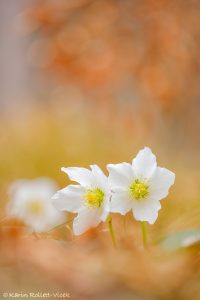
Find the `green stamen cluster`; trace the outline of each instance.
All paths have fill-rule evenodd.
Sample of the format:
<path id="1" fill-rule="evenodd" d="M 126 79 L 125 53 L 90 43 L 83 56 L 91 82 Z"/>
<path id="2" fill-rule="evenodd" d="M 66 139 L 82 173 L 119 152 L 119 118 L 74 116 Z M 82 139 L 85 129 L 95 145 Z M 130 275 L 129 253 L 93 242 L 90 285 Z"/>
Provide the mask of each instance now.
<path id="1" fill-rule="evenodd" d="M 89 189 L 85 195 L 84 196 L 84 204 L 89 208 L 97 208 L 101 207 L 102 204 L 104 199 L 105 194 L 104 193 L 100 188 L 96 188 L 94 189 Z"/>
<path id="2" fill-rule="evenodd" d="M 27 207 L 26 208 L 28 212 L 36 216 L 39 216 L 43 214 L 44 212 L 44 207 L 42 203 L 40 202 L 42 201 L 37 200 L 33 200 L 27 203 Z"/>
<path id="3" fill-rule="evenodd" d="M 148 196 L 149 194 L 149 186 L 147 185 L 143 182 L 138 179 L 135 179 L 132 185 L 129 186 L 130 191 L 133 198 L 137 200 L 141 200 Z"/>

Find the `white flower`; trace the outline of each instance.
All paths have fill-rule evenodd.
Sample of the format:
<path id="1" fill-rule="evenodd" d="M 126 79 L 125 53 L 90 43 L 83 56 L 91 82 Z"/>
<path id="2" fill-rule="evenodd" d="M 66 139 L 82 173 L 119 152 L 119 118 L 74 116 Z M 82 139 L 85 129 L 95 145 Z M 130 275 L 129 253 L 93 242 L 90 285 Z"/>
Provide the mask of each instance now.
<path id="1" fill-rule="evenodd" d="M 75 213 L 79 213 L 74 220 L 73 226 L 73 230 L 76 236 L 77 235 L 81 234 L 87 230 L 92 227 L 96 227 L 101 221 L 105 221 L 109 213 L 109 204 L 110 192 L 108 183 L 108 179 L 97 165 L 91 165 L 91 171 L 85 168 L 74 167 L 62 168 L 61 170 L 65 172 L 73 182 L 74 181 L 78 182 L 81 185 L 70 185 L 63 189 L 59 191 L 52 197 L 54 205 L 59 209 L 63 211 L 67 211 Z"/>
<path id="2" fill-rule="evenodd" d="M 35 232 L 42 232 L 50 230 L 54 227 L 59 225 L 65 221 L 65 215 L 57 210 L 51 203 L 51 197 L 55 192 L 57 187 L 55 183 L 51 180 L 47 178 L 39 178 L 34 180 L 19 180 L 12 184 L 10 188 L 10 194 L 11 200 L 7 208 L 8 215 L 21 220 L 27 225 Z"/>
<path id="3" fill-rule="evenodd" d="M 149 148 L 146 147 L 139 152 L 132 162 L 132 165 L 128 163 L 110 164 L 107 167 L 109 171 L 109 181 L 112 192 L 112 195 L 110 207 L 110 212 L 118 212 L 124 215 L 129 211 L 132 210 L 135 219 L 141 221 L 146 221 L 152 224 L 155 222 L 158 216 L 158 211 L 161 207 L 159 200 L 165 198 L 168 194 L 169 189 L 174 182 L 175 178 L 175 174 L 167 169 L 163 168 L 157 166 L 156 158 Z"/>

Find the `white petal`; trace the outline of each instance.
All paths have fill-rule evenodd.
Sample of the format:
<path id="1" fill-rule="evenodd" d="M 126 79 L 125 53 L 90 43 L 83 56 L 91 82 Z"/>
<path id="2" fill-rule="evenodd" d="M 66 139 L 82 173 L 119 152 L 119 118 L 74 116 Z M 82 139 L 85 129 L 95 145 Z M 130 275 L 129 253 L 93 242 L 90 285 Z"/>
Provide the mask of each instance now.
<path id="1" fill-rule="evenodd" d="M 125 162 L 117 164 L 111 164 L 107 165 L 107 168 L 109 172 L 109 178 L 108 176 L 109 183 L 112 189 L 116 187 L 127 187 L 131 182 L 134 176 L 133 172 L 132 167 L 131 165 Z"/>
<path id="2" fill-rule="evenodd" d="M 52 202 L 57 209 L 60 210 L 64 211 L 75 212 L 75 213 L 79 211 L 82 205 L 82 201 L 84 189 L 79 185 L 70 185 L 65 188 L 57 192 L 52 198 Z"/>
<path id="3" fill-rule="evenodd" d="M 55 182 L 48 178 L 43 177 L 32 180 L 18 180 L 13 183 L 10 187 L 9 190 L 11 197 L 16 196 L 20 198 L 32 198 L 47 199 L 51 197 L 55 192 L 57 188 L 57 186 Z"/>
<path id="4" fill-rule="evenodd" d="M 101 217 L 100 217 L 102 221 L 105 221 L 107 218 L 110 212 L 110 200 L 111 194 L 110 192 L 106 194 L 104 200 L 103 206 L 101 208 L 102 210 Z"/>
<path id="5" fill-rule="evenodd" d="M 43 232 L 52 229 L 52 228 L 61 224 L 65 222 L 66 216 L 63 212 L 57 211 L 57 210 L 52 204 L 49 198 L 48 201 L 42 203 L 44 210 L 41 215 L 37 215 L 31 212 L 32 211 L 27 211 L 27 202 L 20 205 L 15 205 L 15 203 L 12 203 L 9 213 L 10 216 L 20 219 L 32 229 L 32 231 L 39 232 Z"/>
<path id="6" fill-rule="evenodd" d="M 58 188 L 56 183 L 52 180 L 48 178 L 42 177 L 34 180 L 30 180 L 29 183 L 30 187 L 32 186 L 33 190 L 34 188 L 36 193 L 37 192 L 39 198 L 44 198 L 48 199 L 49 198 L 54 194 L 57 189 Z"/>
<path id="7" fill-rule="evenodd" d="M 85 168 L 74 167 L 70 167 L 64 168 L 64 167 L 60 169 L 67 174 L 72 181 L 76 181 L 76 182 L 80 183 L 80 185 L 88 187 L 94 182 L 94 177 L 91 171 Z"/>
<path id="8" fill-rule="evenodd" d="M 158 216 L 158 211 L 161 207 L 160 202 L 153 199 L 146 199 L 148 200 L 134 201 L 133 199 L 133 206 L 132 211 L 133 209 L 133 214 L 136 220 L 141 221 L 146 221 L 150 223 L 151 224 L 155 223 L 156 220 Z"/>
<path id="9" fill-rule="evenodd" d="M 93 187 L 98 187 L 103 189 L 107 189 L 108 187 L 108 179 L 107 177 L 100 168 L 96 165 L 91 165 L 90 168 L 91 166 L 92 173 L 94 177 L 95 182 L 95 186 Z"/>
<path id="10" fill-rule="evenodd" d="M 99 166 L 95 165 L 90 165 L 92 171 L 97 177 L 99 175 L 104 177 L 106 179 L 107 178 L 103 172 L 100 168 Z"/>
<path id="11" fill-rule="evenodd" d="M 123 215 L 125 215 L 130 209 L 131 211 L 132 205 L 132 198 L 131 200 L 126 191 L 126 193 L 122 192 L 124 193 L 113 193 L 111 200 L 110 207 L 110 211 L 113 212 L 117 212 Z"/>
<path id="12" fill-rule="evenodd" d="M 83 233 L 89 229 L 95 227 L 101 222 L 100 215 L 101 211 L 98 209 L 89 209 L 85 208 L 80 211 L 78 215 L 74 220 L 73 225 L 73 230 L 75 235 L 79 235 Z"/>
<path id="13" fill-rule="evenodd" d="M 175 179 L 175 174 L 167 169 L 163 168 L 157 167 L 155 172 L 151 179 L 150 184 L 150 190 L 149 190 L 152 197 L 159 200 L 164 198 L 168 195 L 169 189 L 174 183 Z"/>
<path id="14" fill-rule="evenodd" d="M 46 222 L 45 227 L 46 225 L 46 230 L 45 228 L 40 231 L 43 231 L 49 230 L 51 229 L 55 227 L 55 226 L 59 226 L 59 225 L 64 223 L 66 219 L 66 216 L 64 212 L 61 212 L 56 209 L 52 204 L 51 201 L 48 206 L 47 208 L 46 206 L 46 218 L 44 218 L 40 217 L 45 220 L 43 221 Z"/>
<path id="15" fill-rule="evenodd" d="M 139 151 L 137 155 L 133 160 L 132 164 L 134 172 L 137 178 L 150 178 L 154 172 L 156 168 L 157 164 L 155 155 L 152 152 L 148 147 L 145 147 L 145 148 Z"/>
<path id="16" fill-rule="evenodd" d="M 105 209 L 101 215 L 100 220 L 101 218 L 101 221 L 105 222 L 110 212 L 109 210 Z"/>
<path id="17" fill-rule="evenodd" d="M 55 208 L 54 211 L 55 212 L 48 213 L 42 216 L 39 216 L 37 217 L 33 215 L 24 215 L 23 220 L 34 232 L 43 232 L 48 231 L 52 229 L 57 226 L 58 226 L 64 223 L 66 219 L 66 217 L 63 213 L 59 212 L 56 212 Z"/>
<path id="18" fill-rule="evenodd" d="M 47 218 L 39 218 L 39 219 L 32 217 L 34 216 L 29 216 L 29 218 L 26 217 L 28 216 L 25 216 L 23 222 L 24 220 L 25 224 L 29 226 L 31 231 L 36 232 L 43 232 L 49 230 L 50 230 L 49 224 L 46 219 Z"/>

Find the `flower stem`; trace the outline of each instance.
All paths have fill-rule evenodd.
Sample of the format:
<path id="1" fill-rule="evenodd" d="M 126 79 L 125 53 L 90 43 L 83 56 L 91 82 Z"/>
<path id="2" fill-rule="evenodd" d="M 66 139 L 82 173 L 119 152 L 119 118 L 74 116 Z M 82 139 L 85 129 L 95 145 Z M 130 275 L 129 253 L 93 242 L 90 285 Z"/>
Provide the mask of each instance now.
<path id="1" fill-rule="evenodd" d="M 146 250 L 147 247 L 147 236 L 146 223 L 145 222 L 141 222 L 142 233 L 143 245 Z"/>
<path id="2" fill-rule="evenodd" d="M 113 228 L 112 219 L 110 215 L 109 215 L 107 219 L 109 230 L 112 240 L 114 247 L 116 247 L 116 242 L 115 233 Z"/>

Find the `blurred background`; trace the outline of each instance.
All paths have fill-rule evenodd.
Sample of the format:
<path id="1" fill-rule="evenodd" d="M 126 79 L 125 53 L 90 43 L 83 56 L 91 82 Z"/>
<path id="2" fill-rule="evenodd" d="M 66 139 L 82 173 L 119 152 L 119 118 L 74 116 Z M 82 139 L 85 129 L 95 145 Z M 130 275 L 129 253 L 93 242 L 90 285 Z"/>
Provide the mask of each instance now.
<path id="1" fill-rule="evenodd" d="M 199 138 L 200 124 L 200 59 L 199 55 L 200 39 L 200 2 L 196 0 L 169 1 L 165 0 L 26 0 L 0 0 L 0 170 L 1 216 L 4 217 L 7 198 L 6 189 L 12 181 L 21 178 L 34 178 L 40 176 L 48 176 L 56 180 L 62 188 L 69 181 L 60 171 L 61 166 L 86 166 L 97 162 L 105 171 L 106 164 L 132 160 L 140 148 L 148 145 L 158 157 L 159 165 L 167 167 L 176 173 L 176 183 L 169 198 L 163 204 L 163 208 L 154 227 L 149 228 L 151 239 L 182 229 L 199 228 L 200 156 L 200 142 Z M 192 271 L 184 275 L 177 273 L 177 283 L 170 282 L 171 274 L 180 267 L 192 265 L 187 255 L 174 261 L 169 259 L 152 271 L 155 277 L 169 279 L 167 290 L 152 280 L 151 276 L 138 275 L 139 266 L 131 271 L 129 258 L 133 246 L 128 244 L 125 248 L 127 273 L 123 270 L 124 262 L 117 257 L 113 264 L 119 263 L 121 269 L 116 271 L 112 264 L 113 274 L 102 265 L 108 250 L 109 237 L 104 239 L 96 232 L 81 239 L 87 250 L 78 244 L 68 246 L 66 256 L 70 256 L 73 251 L 79 261 L 86 260 L 88 267 L 82 265 L 81 270 L 90 275 L 88 281 L 79 274 L 78 266 L 74 267 L 72 261 L 68 267 L 69 279 L 63 280 L 57 275 L 58 286 L 70 288 L 76 299 L 139 299 L 199 299 L 198 286 L 199 273 Z M 4 280 L 8 286 L 24 289 L 28 284 L 23 276 L 28 268 L 40 268 L 45 276 L 48 269 L 53 272 L 48 261 L 45 266 L 35 257 L 36 262 L 26 261 L 20 270 L 9 266 Z M 43 288 L 46 283 L 33 276 L 28 285 Z M 99 242 L 103 250 L 103 257 L 97 252 L 92 252 L 93 262 L 89 257 L 90 247 L 97 247 Z M 14 261 L 18 267 L 24 254 L 17 254 L 6 259 Z M 144 262 L 144 270 L 155 267 L 150 257 L 150 262 Z M 52 257 L 57 257 L 56 251 L 64 251 L 53 244 Z M 2 232 L 4 240 L 9 235 L 13 239 L 13 232 Z M 137 252 L 133 264 L 137 264 L 137 258 L 142 254 Z M 21 282 L 15 281 L 18 273 L 22 276 Z M 2 261 L 6 261 L 4 250 L 2 252 Z M 45 251 L 45 241 L 39 247 Z M 185 283 L 184 292 L 178 288 Z M 20 239 L 19 248 L 25 249 Z M 84 280 L 82 284 L 74 284 L 79 280 Z M 120 218 L 116 217 L 116 224 L 121 222 Z M 98 275 L 95 282 L 91 275 Z M 53 274 L 48 283 L 55 280 Z M 137 273 L 133 279 L 128 275 Z M 81 258 L 78 249 L 83 249 Z M 26 246 L 36 247 L 29 242 Z M 139 230 L 135 224 L 136 235 Z M 99 281 L 102 276 L 107 280 Z"/>

